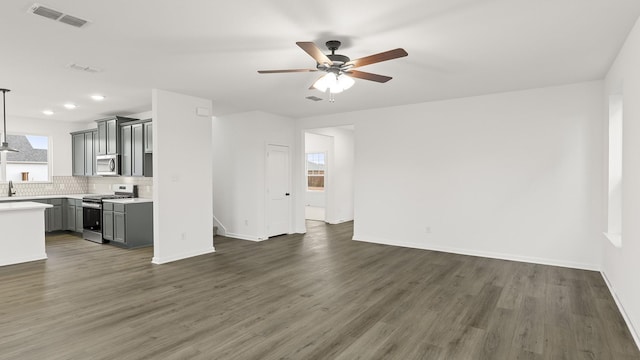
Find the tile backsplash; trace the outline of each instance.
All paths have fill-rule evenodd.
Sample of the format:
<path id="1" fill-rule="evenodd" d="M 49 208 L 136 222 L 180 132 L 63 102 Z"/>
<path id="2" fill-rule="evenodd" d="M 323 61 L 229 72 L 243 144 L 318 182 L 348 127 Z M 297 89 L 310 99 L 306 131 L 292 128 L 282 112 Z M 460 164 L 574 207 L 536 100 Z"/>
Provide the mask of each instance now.
<path id="1" fill-rule="evenodd" d="M 88 181 L 86 177 L 60 176 L 53 176 L 51 183 L 35 182 L 14 182 L 14 187 L 17 196 L 28 196 L 51 195 L 80 194 L 87 193 L 88 185 Z M 0 196 L 6 196 L 8 193 L 8 183 L 2 183 L 0 186 Z"/>
<path id="2" fill-rule="evenodd" d="M 148 198 L 153 198 L 153 178 L 149 177 L 100 177 L 52 176 L 52 182 L 14 182 L 14 187 L 17 196 L 61 195 L 72 194 L 106 194 L 113 193 L 111 186 L 114 184 L 133 184 L 138 185 L 138 193 L 139 197 Z M 7 196 L 8 192 L 8 183 L 0 183 L 0 197 Z"/>
<path id="3" fill-rule="evenodd" d="M 114 184 L 131 184 L 138 185 L 138 196 L 144 198 L 153 198 L 153 177 L 88 177 L 87 192 L 90 193 L 100 194 L 107 193 L 112 193 L 113 191 L 111 187 Z"/>

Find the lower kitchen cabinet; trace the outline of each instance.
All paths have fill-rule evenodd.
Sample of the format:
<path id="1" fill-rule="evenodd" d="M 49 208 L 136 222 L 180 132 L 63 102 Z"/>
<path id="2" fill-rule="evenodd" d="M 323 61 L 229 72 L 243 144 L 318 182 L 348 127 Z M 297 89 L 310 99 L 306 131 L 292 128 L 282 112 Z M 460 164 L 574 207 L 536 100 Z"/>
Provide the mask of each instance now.
<path id="1" fill-rule="evenodd" d="M 76 232 L 82 233 L 83 231 L 83 215 L 82 200 L 75 200 L 76 208 L 76 222 L 75 220 L 76 226 Z"/>
<path id="2" fill-rule="evenodd" d="M 64 229 L 70 231 L 82 233 L 83 229 L 83 222 L 82 201 L 78 199 L 67 199 L 64 211 L 64 225 L 65 223 Z"/>
<path id="3" fill-rule="evenodd" d="M 103 239 L 111 241 L 114 240 L 114 224 L 113 203 L 107 203 L 103 203 L 103 208 L 102 231 Z"/>
<path id="4" fill-rule="evenodd" d="M 130 248 L 149 246 L 153 245 L 153 202 L 129 203 L 124 204 L 122 203 L 103 201 L 103 239 L 110 240 L 110 244 Z"/>
<path id="5" fill-rule="evenodd" d="M 75 200 L 73 199 L 68 199 L 66 203 L 65 210 L 66 213 L 65 216 L 66 223 L 65 230 L 72 231 L 76 231 L 76 211 Z"/>
<path id="6" fill-rule="evenodd" d="M 45 231 L 48 232 L 64 230 L 63 199 L 61 198 L 56 198 L 54 199 L 50 199 L 36 200 L 36 202 L 47 204 L 52 204 L 53 207 L 45 209 L 44 213 L 45 219 Z"/>

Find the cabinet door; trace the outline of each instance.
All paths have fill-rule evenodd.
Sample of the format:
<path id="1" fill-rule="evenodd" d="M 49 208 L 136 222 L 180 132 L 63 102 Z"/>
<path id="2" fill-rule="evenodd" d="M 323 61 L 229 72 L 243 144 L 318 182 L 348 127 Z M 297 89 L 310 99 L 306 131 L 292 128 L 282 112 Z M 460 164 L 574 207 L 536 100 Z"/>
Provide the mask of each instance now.
<path id="1" fill-rule="evenodd" d="M 72 176 L 85 176 L 85 137 L 83 133 L 72 135 Z"/>
<path id="2" fill-rule="evenodd" d="M 95 158 L 94 151 L 94 143 L 93 132 L 88 132 L 84 134 L 85 152 L 85 157 L 84 176 L 90 176 L 94 175 L 95 170 L 94 169 Z"/>
<path id="3" fill-rule="evenodd" d="M 107 125 L 105 121 L 103 121 L 98 123 L 98 128 L 97 132 L 98 136 L 97 141 L 97 150 L 96 154 L 99 155 L 105 155 L 107 151 Z"/>
<path id="4" fill-rule="evenodd" d="M 76 217 L 75 208 L 76 210 L 75 204 L 68 204 L 66 207 L 66 225 L 65 229 L 68 230 L 72 231 L 76 231 Z"/>
<path id="5" fill-rule="evenodd" d="M 113 240 L 118 242 L 125 243 L 125 225 L 126 227 L 125 220 L 125 213 L 119 212 L 113 212 L 113 225 L 114 231 L 113 236 Z"/>
<path id="6" fill-rule="evenodd" d="M 93 165 L 93 170 L 92 175 L 95 176 L 97 168 L 96 167 L 96 156 L 98 155 L 99 145 L 99 138 L 97 130 L 92 132 L 93 136 L 93 154 L 94 154 L 92 159 Z"/>
<path id="7" fill-rule="evenodd" d="M 128 126 L 121 126 L 121 148 L 122 146 L 121 155 L 121 175 L 126 176 L 132 176 L 132 135 L 131 137 L 132 128 L 129 124 Z"/>
<path id="8" fill-rule="evenodd" d="M 152 122 L 146 122 L 148 123 L 144 123 L 144 152 L 147 153 L 152 153 L 153 151 L 153 147 L 152 126 Z"/>
<path id="9" fill-rule="evenodd" d="M 117 123 L 116 119 L 111 120 L 106 120 L 106 145 L 107 154 L 117 154 L 119 149 L 117 147 L 118 142 L 117 139 L 119 135 L 117 127 Z"/>
<path id="10" fill-rule="evenodd" d="M 132 167 L 131 176 L 144 176 L 144 145 L 143 128 L 143 124 L 136 124 L 131 126 L 132 148 Z"/>
<path id="11" fill-rule="evenodd" d="M 114 240 L 114 212 L 112 211 L 103 211 L 102 230 L 103 238 L 106 240 Z"/>
<path id="12" fill-rule="evenodd" d="M 75 219 L 76 225 L 76 231 L 78 232 L 82 232 L 83 230 L 83 211 L 82 206 L 77 206 L 75 207 L 76 215 L 76 221 Z"/>
<path id="13" fill-rule="evenodd" d="M 62 206 L 60 205 L 54 205 L 54 207 L 49 209 L 51 210 L 50 229 L 49 231 L 59 231 L 63 229 L 63 225 L 62 218 L 63 218 L 62 211 Z"/>

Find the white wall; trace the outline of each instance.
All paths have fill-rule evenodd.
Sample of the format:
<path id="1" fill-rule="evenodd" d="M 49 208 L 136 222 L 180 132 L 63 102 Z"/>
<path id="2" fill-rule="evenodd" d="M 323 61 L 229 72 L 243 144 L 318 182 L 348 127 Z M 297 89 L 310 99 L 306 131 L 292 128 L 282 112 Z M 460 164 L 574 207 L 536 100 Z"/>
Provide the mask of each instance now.
<path id="1" fill-rule="evenodd" d="M 601 239 L 602 195 L 602 81 L 404 106 L 301 119 L 300 129 L 355 124 L 355 209 L 354 239 L 366 241 L 592 269 L 598 269 Z"/>
<path id="2" fill-rule="evenodd" d="M 76 131 L 87 129 L 87 123 L 70 122 L 17 117 L 7 117 L 7 132 L 11 134 L 21 134 L 44 135 L 48 136 L 50 140 L 51 155 L 52 176 L 71 176 L 72 172 L 72 143 L 70 133 Z"/>
<path id="3" fill-rule="evenodd" d="M 155 89 L 152 93 L 153 133 L 153 165 L 154 171 L 153 186 L 154 256 L 152 262 L 159 264 L 208 253 L 214 251 L 213 240 L 212 169 L 208 164 L 212 164 L 212 126 L 211 121 L 212 101 Z M 209 116 L 197 116 L 198 109 L 204 110 Z"/>
<path id="4" fill-rule="evenodd" d="M 354 218 L 354 157 L 354 133 L 353 129 L 342 127 L 329 127 L 331 128 L 310 129 L 309 132 L 326 136 L 331 139 L 328 154 L 328 167 L 326 183 L 327 188 L 326 205 L 326 214 L 325 219 L 327 223 L 335 224 L 353 220 Z"/>
<path id="5" fill-rule="evenodd" d="M 219 232 L 226 236 L 256 241 L 267 239 L 265 222 L 266 214 L 265 196 L 266 164 L 266 145 L 271 144 L 290 146 L 290 159 L 294 158 L 294 121 L 288 118 L 257 111 L 213 118 L 213 179 L 214 213 Z M 297 193 L 292 192 L 292 199 L 300 198 Z M 292 213 L 291 224 L 295 219 Z M 292 175 L 297 170 L 292 168 Z"/>
<path id="6" fill-rule="evenodd" d="M 606 238 L 600 237 L 604 247 L 603 265 L 602 270 L 626 317 L 627 321 L 632 328 L 637 343 L 640 347 L 640 289 L 638 278 L 640 269 L 640 141 L 640 88 L 640 23 L 636 23 L 605 80 L 605 92 L 602 101 L 607 104 L 609 95 L 618 93 L 622 88 L 623 104 L 623 136 L 622 221 L 622 244 L 620 248 L 614 247 Z M 601 230 L 606 231 L 607 218 L 603 215 Z M 604 185 L 601 191 L 605 197 L 608 190 Z M 604 125 L 604 140 L 607 139 L 607 127 Z M 606 202 L 602 209 L 607 209 Z"/>

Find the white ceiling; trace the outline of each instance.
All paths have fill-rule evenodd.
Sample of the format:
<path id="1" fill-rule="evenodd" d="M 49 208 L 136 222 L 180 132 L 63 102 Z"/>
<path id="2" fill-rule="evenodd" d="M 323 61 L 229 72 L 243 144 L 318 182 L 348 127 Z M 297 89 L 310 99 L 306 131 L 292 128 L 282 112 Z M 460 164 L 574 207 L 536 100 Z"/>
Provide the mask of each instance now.
<path id="1" fill-rule="evenodd" d="M 0 4 L 0 87 L 12 89 L 7 95 L 7 115 L 74 121 L 87 121 L 110 115 L 126 115 L 151 109 L 151 88 L 157 88 L 212 99 L 216 115 L 241 111 L 260 110 L 292 117 L 300 117 L 579 82 L 602 79 L 640 13 L 640 0 L 478 0 L 310 1 L 280 0 L 219 1 L 205 0 L 119 0 L 97 1 L 45 0 L 41 4 L 90 21 L 89 26 L 79 29 L 27 13 L 32 1 L 2 0 Z M 333 39 L 342 40 L 343 46 L 338 53 L 357 58 L 400 47 L 410 53 L 407 57 L 364 67 L 360 70 L 394 77 L 385 85 L 358 79 L 350 90 L 336 96 L 336 102 L 331 104 L 323 93 L 308 89 L 319 73 L 257 74 L 258 69 L 313 68 L 316 62 L 295 45 L 295 41 L 313 41 L 324 49 L 324 42 Z M 66 68 L 71 62 L 101 69 L 100 73 L 91 74 Z M 88 98 L 93 92 L 107 95 L 105 102 L 97 103 Z M 66 111 L 61 105 L 72 101 L 80 107 Z M 310 95 L 322 97 L 324 101 L 314 102 L 304 98 Z M 49 118 L 40 112 L 46 108 L 56 111 Z"/>

